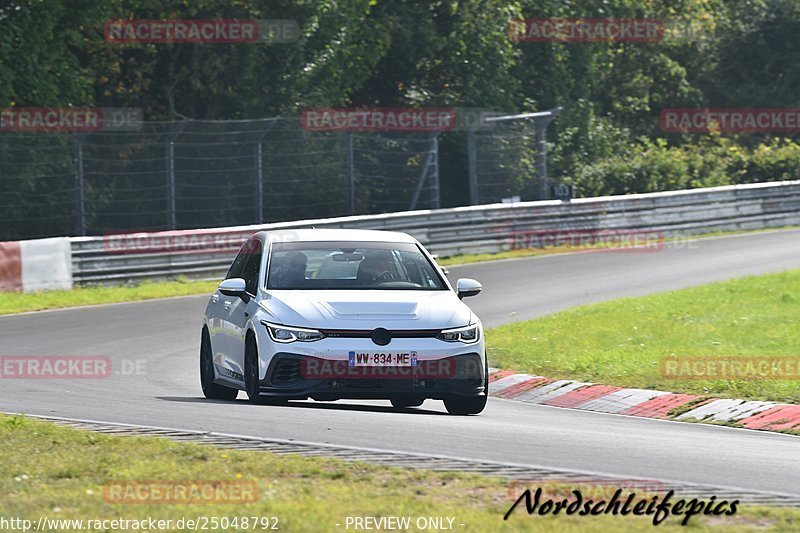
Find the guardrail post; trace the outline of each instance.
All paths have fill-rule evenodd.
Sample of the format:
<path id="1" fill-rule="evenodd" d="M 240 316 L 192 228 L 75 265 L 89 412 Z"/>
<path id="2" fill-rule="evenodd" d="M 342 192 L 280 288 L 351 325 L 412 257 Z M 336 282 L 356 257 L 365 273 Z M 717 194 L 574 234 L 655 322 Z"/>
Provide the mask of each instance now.
<path id="1" fill-rule="evenodd" d="M 169 229 L 176 230 L 176 210 L 175 185 L 174 141 L 188 124 L 189 120 L 184 120 L 176 124 L 173 124 L 173 128 L 167 137 L 166 151 L 167 193 L 167 225 Z"/>
<path id="2" fill-rule="evenodd" d="M 76 134 L 74 138 L 76 169 L 76 236 L 86 236 L 85 200 L 85 187 L 84 174 L 83 151 L 83 143 L 88 135 L 88 131 L 84 133 Z"/>

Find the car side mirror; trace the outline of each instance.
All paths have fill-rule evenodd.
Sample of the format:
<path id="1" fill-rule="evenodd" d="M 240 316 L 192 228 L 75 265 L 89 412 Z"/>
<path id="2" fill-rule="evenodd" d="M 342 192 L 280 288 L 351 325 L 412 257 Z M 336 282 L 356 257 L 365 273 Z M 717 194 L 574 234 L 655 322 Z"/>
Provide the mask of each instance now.
<path id="1" fill-rule="evenodd" d="M 480 293 L 482 289 L 482 285 L 476 280 L 468 278 L 461 278 L 457 280 L 456 287 L 456 291 L 459 299 L 474 296 Z"/>
<path id="2" fill-rule="evenodd" d="M 240 278 L 232 278 L 224 280 L 219 286 L 218 289 L 220 293 L 226 296 L 236 297 L 240 298 L 247 303 L 250 299 L 250 297 L 246 291 L 246 283 L 244 279 Z"/>

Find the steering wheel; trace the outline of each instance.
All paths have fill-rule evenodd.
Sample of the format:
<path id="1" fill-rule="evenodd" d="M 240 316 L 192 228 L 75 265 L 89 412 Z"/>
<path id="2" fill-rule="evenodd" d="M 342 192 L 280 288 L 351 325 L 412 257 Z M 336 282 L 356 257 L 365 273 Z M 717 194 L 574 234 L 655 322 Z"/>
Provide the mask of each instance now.
<path id="1" fill-rule="evenodd" d="M 385 271 L 373 277 L 373 281 L 391 281 L 395 278 L 394 277 L 392 273 L 388 271 Z"/>

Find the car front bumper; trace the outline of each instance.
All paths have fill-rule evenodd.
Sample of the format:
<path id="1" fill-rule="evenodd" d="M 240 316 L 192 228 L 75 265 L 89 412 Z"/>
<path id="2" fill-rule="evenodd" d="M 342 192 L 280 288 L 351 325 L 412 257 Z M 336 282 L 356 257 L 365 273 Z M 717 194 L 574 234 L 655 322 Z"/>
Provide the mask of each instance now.
<path id="1" fill-rule="evenodd" d="M 461 353 L 457 355 L 420 359 L 416 367 L 350 367 L 346 359 L 323 358 L 318 356 L 282 351 L 272 356 L 267 367 L 265 376 L 260 382 L 260 395 L 292 399 L 313 399 L 323 401 L 342 399 L 387 399 L 401 397 L 433 399 L 441 399 L 484 395 L 486 391 L 486 363 L 484 354 L 476 352 Z"/>

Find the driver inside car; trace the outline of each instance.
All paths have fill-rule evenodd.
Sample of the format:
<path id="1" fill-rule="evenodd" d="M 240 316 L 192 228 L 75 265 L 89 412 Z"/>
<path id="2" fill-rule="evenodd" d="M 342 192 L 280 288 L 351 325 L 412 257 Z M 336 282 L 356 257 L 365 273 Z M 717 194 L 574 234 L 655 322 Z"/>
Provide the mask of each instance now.
<path id="1" fill-rule="evenodd" d="M 271 280 L 271 284 L 276 288 L 288 289 L 301 287 L 306 283 L 307 256 L 300 252 L 292 251 L 287 253 L 282 257 L 274 257 L 270 265 L 269 275 Z"/>
<path id="2" fill-rule="evenodd" d="M 285 255 L 285 259 L 288 260 L 289 265 L 288 272 L 288 282 L 293 285 L 298 286 L 302 286 L 306 280 L 307 257 L 304 253 L 297 251 L 290 251 Z"/>
<path id="3" fill-rule="evenodd" d="M 364 258 L 359 265 L 357 275 L 357 280 L 362 283 L 367 284 L 379 281 L 390 281 L 396 278 L 394 262 L 391 255 L 381 251 L 371 253 Z"/>

